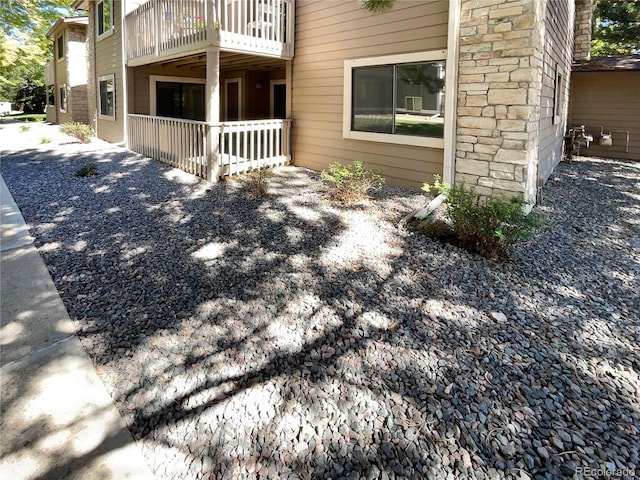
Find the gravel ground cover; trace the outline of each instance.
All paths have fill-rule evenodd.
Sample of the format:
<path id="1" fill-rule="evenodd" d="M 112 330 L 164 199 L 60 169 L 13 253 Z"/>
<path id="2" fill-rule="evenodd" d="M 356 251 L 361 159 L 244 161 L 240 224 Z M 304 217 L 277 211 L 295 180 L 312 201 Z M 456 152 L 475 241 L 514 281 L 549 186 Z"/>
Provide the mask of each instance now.
<path id="1" fill-rule="evenodd" d="M 549 217 L 550 229 L 513 250 L 510 262 L 490 261 L 429 239 L 396 224 L 405 214 L 426 204 L 424 195 L 386 186 L 369 203 L 348 207 L 330 204 L 314 172 L 288 166 L 275 171 L 267 198 L 251 199 L 240 180 L 212 186 L 149 159 L 114 147 L 55 145 L 4 151 L 0 171 L 21 209 L 85 346 L 158 479 L 277 478 L 305 479 L 500 478 L 632 478 L 639 473 L 640 385 L 640 163 L 583 158 L 560 165 L 543 190 L 544 202 L 537 208 Z M 98 164 L 98 177 L 74 178 L 73 172 L 90 159 Z"/>

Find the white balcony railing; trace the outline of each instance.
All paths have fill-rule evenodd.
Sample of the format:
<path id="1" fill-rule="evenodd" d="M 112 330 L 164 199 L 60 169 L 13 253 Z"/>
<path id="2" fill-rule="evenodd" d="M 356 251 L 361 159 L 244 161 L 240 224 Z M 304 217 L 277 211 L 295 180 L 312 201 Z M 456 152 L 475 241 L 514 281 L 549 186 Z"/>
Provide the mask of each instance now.
<path id="1" fill-rule="evenodd" d="M 220 176 L 230 176 L 265 167 L 272 167 L 288 163 L 291 159 L 290 149 L 291 127 L 291 120 L 272 119 L 238 122 L 228 122 L 212 125 L 202 122 L 180 119 L 130 114 L 128 118 L 128 145 L 129 149 L 206 179 L 210 178 L 212 170 L 217 160 Z M 211 146 L 206 145 L 210 134 L 218 135 L 217 142 L 211 142 Z"/>
<path id="2" fill-rule="evenodd" d="M 149 0 L 128 14 L 125 19 L 127 43 L 127 60 L 131 63 L 137 64 L 196 51 L 212 45 L 229 50 L 287 58 L 291 58 L 293 54 L 295 0 Z"/>

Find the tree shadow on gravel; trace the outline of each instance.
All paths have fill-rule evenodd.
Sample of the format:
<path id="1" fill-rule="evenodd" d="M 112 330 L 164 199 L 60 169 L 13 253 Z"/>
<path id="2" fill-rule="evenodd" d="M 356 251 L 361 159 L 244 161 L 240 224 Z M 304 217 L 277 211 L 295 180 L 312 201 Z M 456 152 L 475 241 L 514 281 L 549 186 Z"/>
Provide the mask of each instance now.
<path id="1" fill-rule="evenodd" d="M 639 202 L 622 188 L 637 171 L 633 165 L 618 161 L 612 173 L 604 163 L 562 165 L 547 188 L 543 210 L 553 218 L 555 230 L 517 250 L 514 264 L 496 264 L 390 226 L 408 211 L 385 211 L 385 203 L 354 211 L 327 204 L 314 192 L 308 171 L 284 168 L 272 178 L 269 198 L 248 200 L 236 184 L 192 184 L 160 164 L 124 151 L 99 158 L 100 177 L 73 179 L 72 172 L 92 155 L 60 159 L 44 155 L 32 163 L 28 153 L 3 159 L 2 173 L 24 214 L 72 318 L 78 322 L 80 336 L 134 434 L 142 440 L 159 478 L 418 478 L 551 478 L 572 477 L 578 468 L 612 463 L 619 469 L 637 465 L 638 393 L 638 304 L 633 292 L 638 255 L 623 248 L 629 237 L 621 236 L 613 257 L 605 256 L 589 230 L 578 236 L 572 231 L 583 212 L 582 228 L 591 225 L 587 207 L 568 197 L 578 176 L 582 193 L 612 205 L 610 216 L 598 226 L 606 230 L 626 220 L 633 229 Z M 608 283 L 605 296 L 591 276 L 605 268 L 631 279 Z M 389 230 L 381 233 L 357 223 L 362 215 L 381 216 Z M 556 256 L 557 244 L 566 245 L 572 261 Z M 361 242 L 350 250 L 354 226 Z"/>

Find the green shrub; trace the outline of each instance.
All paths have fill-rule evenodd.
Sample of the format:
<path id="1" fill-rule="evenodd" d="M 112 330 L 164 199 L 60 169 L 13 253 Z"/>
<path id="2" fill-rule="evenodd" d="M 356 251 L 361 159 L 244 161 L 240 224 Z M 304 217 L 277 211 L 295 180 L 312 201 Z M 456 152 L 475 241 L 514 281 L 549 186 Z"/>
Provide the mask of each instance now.
<path id="1" fill-rule="evenodd" d="M 351 165 L 346 165 L 335 163 L 329 165 L 328 169 L 321 172 L 321 178 L 333 186 L 332 194 L 333 198 L 341 202 L 350 203 L 366 198 L 369 190 L 379 188 L 384 182 L 384 178 L 376 172 L 364 168 L 362 162 L 358 161 L 353 161 Z"/>
<path id="2" fill-rule="evenodd" d="M 519 240 L 530 238 L 545 221 L 536 213 L 525 214 L 526 203 L 521 196 L 506 198 L 488 197 L 477 194 L 473 187 L 466 187 L 461 182 L 454 185 L 443 183 L 436 177 L 433 185 L 424 184 L 422 189 L 428 192 L 434 190 L 447 196 L 444 201 L 446 221 L 424 222 L 422 226 L 428 235 L 443 239 L 469 251 L 491 258 L 505 255 L 508 246 Z"/>
<path id="3" fill-rule="evenodd" d="M 245 190 L 250 197 L 257 198 L 262 198 L 268 195 L 269 178 L 272 176 L 273 172 L 271 168 L 262 168 L 248 173 L 248 178 L 245 184 Z"/>
<path id="4" fill-rule="evenodd" d="M 69 135 L 75 138 L 82 143 L 90 143 L 91 138 L 94 134 L 92 127 L 86 124 L 79 122 L 66 122 L 60 126 L 60 131 L 65 134 Z"/>
<path id="5" fill-rule="evenodd" d="M 98 175 L 97 167 L 95 163 L 91 161 L 86 163 L 73 174 L 78 177 L 85 177 Z"/>
<path id="6" fill-rule="evenodd" d="M 26 132 L 30 130 L 30 126 L 26 125 L 21 125 L 19 128 L 20 131 L 22 132 Z"/>
<path id="7" fill-rule="evenodd" d="M 51 139 L 47 137 L 43 137 L 40 139 L 40 143 L 43 144 L 50 143 L 51 141 Z"/>

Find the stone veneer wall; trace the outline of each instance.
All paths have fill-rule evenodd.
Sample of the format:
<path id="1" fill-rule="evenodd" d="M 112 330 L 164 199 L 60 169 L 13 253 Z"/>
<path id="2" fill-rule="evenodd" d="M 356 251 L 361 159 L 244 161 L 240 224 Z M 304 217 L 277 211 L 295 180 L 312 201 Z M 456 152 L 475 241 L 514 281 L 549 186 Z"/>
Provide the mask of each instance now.
<path id="1" fill-rule="evenodd" d="M 523 194 L 528 203 L 535 203 L 538 142 L 543 52 L 544 2 L 537 0 L 461 0 L 456 152 L 455 159 L 455 180 L 474 185 L 478 193 L 485 195 L 504 194 L 508 195 Z"/>
<path id="2" fill-rule="evenodd" d="M 573 57 L 573 61 L 582 60 L 590 60 L 590 46 L 592 38 L 592 26 L 594 6 L 594 0 L 575 0 L 575 24 L 574 22 L 575 35 Z"/>

